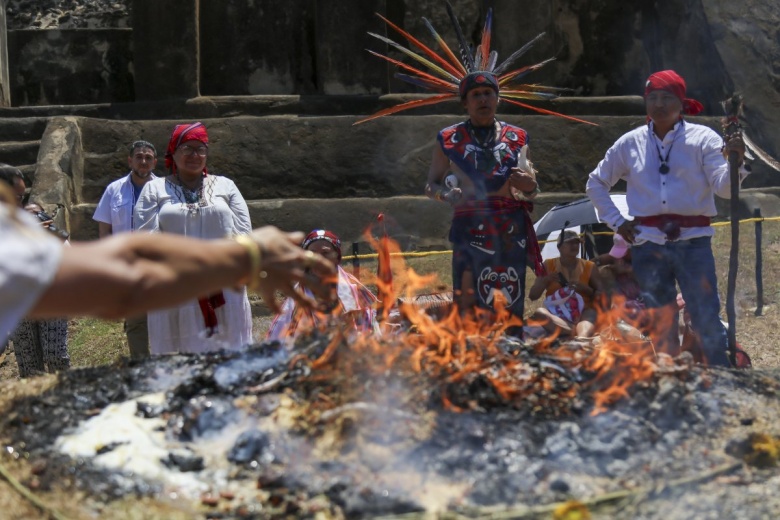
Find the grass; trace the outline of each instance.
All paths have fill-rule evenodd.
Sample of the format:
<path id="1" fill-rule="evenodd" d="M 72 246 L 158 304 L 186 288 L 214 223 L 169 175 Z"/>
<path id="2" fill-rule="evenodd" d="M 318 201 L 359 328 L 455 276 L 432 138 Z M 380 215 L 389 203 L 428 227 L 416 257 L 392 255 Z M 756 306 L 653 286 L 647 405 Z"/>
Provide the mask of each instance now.
<path id="1" fill-rule="evenodd" d="M 752 358 L 755 367 L 780 367 L 780 346 L 775 338 L 780 325 L 780 314 L 777 309 L 777 303 L 780 298 L 780 243 L 780 223 L 766 221 L 763 225 L 763 266 L 764 308 L 761 316 L 756 316 L 756 289 L 755 266 L 756 257 L 754 224 L 744 224 L 740 227 L 739 268 L 735 301 L 737 313 L 737 340 Z M 129 354 L 121 321 L 108 321 L 91 318 L 70 320 L 69 349 L 73 367 L 92 366 L 110 364 Z M 393 267 L 398 285 L 402 287 L 408 282 L 403 274 L 408 266 L 421 275 L 436 275 L 439 279 L 427 289 L 436 291 L 449 290 L 451 286 L 451 256 L 447 253 L 404 259 L 393 257 Z M 724 318 L 726 315 L 725 308 L 730 246 L 730 226 L 718 226 L 713 241 Z M 359 278 L 371 286 L 376 267 L 376 259 L 361 260 Z M 0 380 L 17 376 L 15 362 L 12 355 L 0 361 Z M 255 316 L 253 321 L 255 340 L 262 340 L 270 323 L 270 316 Z M 526 302 L 527 312 L 531 312 L 540 302 Z M 528 270 L 527 287 L 533 282 L 533 276 Z M 348 271 L 352 271 L 351 263 L 347 261 L 345 267 Z"/>

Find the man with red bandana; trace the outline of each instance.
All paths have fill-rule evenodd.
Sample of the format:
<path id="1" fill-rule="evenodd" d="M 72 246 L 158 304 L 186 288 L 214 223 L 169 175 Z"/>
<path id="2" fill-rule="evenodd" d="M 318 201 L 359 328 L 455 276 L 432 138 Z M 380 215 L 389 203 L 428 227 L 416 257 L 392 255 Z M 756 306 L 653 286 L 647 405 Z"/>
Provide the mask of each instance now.
<path id="1" fill-rule="evenodd" d="M 675 315 L 677 283 L 689 307 L 694 327 L 701 333 L 708 365 L 729 366 L 726 331 L 719 318 L 720 307 L 711 238 L 714 233 L 709 221 L 717 214 L 714 197 L 730 198 L 729 166 L 725 158 L 731 150 L 744 155 L 744 144 L 740 138 L 733 138 L 724 145 L 722 137 L 710 128 L 687 121 L 682 115 L 697 115 L 703 108 L 699 102 L 685 97 L 686 85 L 682 77 L 670 69 L 652 74 L 647 80 L 644 93 L 648 123 L 627 133 L 618 139 L 589 177 L 586 190 L 601 218 L 632 245 L 632 265 L 646 304 L 657 309 L 655 330 L 648 331 L 658 346 L 672 354 L 680 352 Z M 609 191 L 621 178 L 627 182 L 627 202 L 632 221 L 623 218 L 609 196 Z M 741 167 L 740 181 L 749 173 Z"/>
<path id="2" fill-rule="evenodd" d="M 477 307 L 493 310 L 499 294 L 512 315 L 522 319 L 524 306 L 526 257 L 532 258 L 532 265 L 537 272 L 543 268 L 529 213 L 532 207 L 528 200 L 535 196 L 537 188 L 535 174 L 526 160 L 528 136 L 522 128 L 495 119 L 499 98 L 499 81 L 493 73 L 478 70 L 465 76 L 458 85 L 461 101 L 469 116 L 467 120 L 441 130 L 438 134 L 425 190 L 428 197 L 452 204 L 455 209 L 450 235 L 453 246 L 452 276 L 455 301 L 462 313 Z"/>

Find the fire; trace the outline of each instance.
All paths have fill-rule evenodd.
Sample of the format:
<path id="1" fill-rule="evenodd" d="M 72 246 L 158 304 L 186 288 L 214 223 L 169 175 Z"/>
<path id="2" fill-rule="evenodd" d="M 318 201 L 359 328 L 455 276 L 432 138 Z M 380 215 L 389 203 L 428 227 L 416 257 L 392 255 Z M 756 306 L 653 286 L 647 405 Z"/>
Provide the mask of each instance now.
<path id="1" fill-rule="evenodd" d="M 454 305 L 444 317 L 435 317 L 414 303 L 415 296 L 436 286 L 436 276 L 422 276 L 406 266 L 397 243 L 384 236 L 372 243 L 380 253 L 379 273 L 368 282 L 377 286 L 380 302 L 377 310 L 383 325 L 381 334 L 355 334 L 339 324 L 338 317 L 330 317 L 329 326 L 318 332 L 328 338 L 326 347 L 309 363 L 311 372 L 303 381 L 321 386 L 317 392 L 328 392 L 329 399 L 317 401 L 319 407 L 330 408 L 353 400 L 390 399 L 400 407 L 420 403 L 436 404 L 450 411 L 478 410 L 498 406 L 526 409 L 530 414 L 560 416 L 590 405 L 593 414 L 599 414 L 630 394 L 632 387 L 653 377 L 657 368 L 657 351 L 652 342 L 627 325 L 635 322 L 621 300 L 614 299 L 609 306 L 603 304 L 597 326 L 602 334 L 589 345 L 552 336 L 528 345 L 507 335 L 507 329 L 523 326 L 523 321 L 509 314 L 499 293 L 493 312 L 482 310 L 461 314 Z M 645 311 L 650 320 L 656 318 Z"/>

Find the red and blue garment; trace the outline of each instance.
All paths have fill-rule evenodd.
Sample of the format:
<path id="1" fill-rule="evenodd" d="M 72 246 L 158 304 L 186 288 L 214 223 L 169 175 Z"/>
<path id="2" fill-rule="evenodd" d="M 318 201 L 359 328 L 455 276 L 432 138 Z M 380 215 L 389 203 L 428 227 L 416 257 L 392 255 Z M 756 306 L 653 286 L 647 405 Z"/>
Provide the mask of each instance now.
<path id="1" fill-rule="evenodd" d="M 529 141 L 526 132 L 520 128 L 500 121 L 496 140 L 487 148 L 478 142 L 467 121 L 444 129 L 437 136 L 445 155 L 475 183 L 477 196 L 456 207 L 449 238 L 453 244 L 453 288 L 456 295 L 463 291 L 462 280 L 465 272 L 470 271 L 474 280 L 478 306 L 487 309 L 494 309 L 499 292 L 513 316 L 522 318 L 524 309 L 525 287 L 525 271 L 529 257 L 535 273 L 544 272 L 540 252 L 530 216 L 531 203 L 508 197 L 486 195 L 500 190 L 509 178 L 512 168 L 516 166 L 521 149 Z"/>
<path id="2" fill-rule="evenodd" d="M 497 136 L 489 147 L 484 147 L 475 138 L 473 129 L 468 121 L 440 130 L 437 139 L 443 151 L 450 161 L 469 177 L 479 192 L 494 192 L 499 190 L 508 179 L 512 168 L 517 166 L 519 155 L 523 146 L 528 143 L 528 135 L 522 128 L 503 122 L 497 122 L 499 127 Z"/>

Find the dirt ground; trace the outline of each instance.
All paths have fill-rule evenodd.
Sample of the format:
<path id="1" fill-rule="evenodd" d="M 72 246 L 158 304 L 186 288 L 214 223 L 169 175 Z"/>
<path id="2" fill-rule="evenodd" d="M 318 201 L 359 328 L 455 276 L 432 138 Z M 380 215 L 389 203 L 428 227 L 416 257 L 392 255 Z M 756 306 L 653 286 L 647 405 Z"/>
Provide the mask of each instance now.
<path id="1" fill-rule="evenodd" d="M 740 268 L 736 286 L 737 340 L 749 354 L 756 369 L 769 369 L 780 368 L 780 355 L 776 332 L 780 323 L 777 303 L 780 296 L 780 238 L 780 224 L 766 223 L 763 227 L 763 308 L 760 316 L 756 316 L 756 264 L 755 237 L 751 226 L 742 226 L 739 251 Z M 0 389 L 5 403 L 11 403 L 21 396 L 38 394 L 56 382 L 56 376 L 46 376 L 20 381 L 13 353 L 10 349 L 0 355 Z M 8 478 L 0 478 L 0 518 L 43 518 L 47 515 L 11 487 Z M 728 227 L 719 227 L 713 243 L 719 278 L 724 317 L 730 246 Z M 3 456 L 0 468 L 12 478 L 25 483 L 23 489 L 35 491 L 34 464 L 8 456 Z M 437 273 L 446 281 L 449 275 L 449 256 L 441 255 L 425 259 L 416 259 L 410 262 L 413 268 L 424 273 Z M 71 498 L 53 501 L 65 518 L 79 518 L 78 502 Z M 270 322 L 270 316 L 264 315 L 255 318 L 256 338 L 261 339 Z M 121 345 L 121 325 L 113 324 L 109 331 L 117 345 Z M 121 347 L 113 347 L 106 362 L 113 362 L 124 354 Z M 161 511 L 158 518 L 187 518 L 179 512 Z M 98 345 L 106 340 L 106 332 L 102 331 L 89 340 Z M 367 273 L 374 271 L 376 265 L 366 261 L 362 269 Z M 79 326 L 79 320 L 74 320 L 72 330 L 88 336 Z M 85 355 L 75 366 L 84 366 L 84 359 L 96 359 Z M 529 312 L 535 304 L 528 303 Z M 137 518 L 129 512 L 127 518 Z M 62 518 L 51 514 L 51 518 Z"/>

